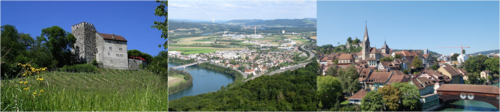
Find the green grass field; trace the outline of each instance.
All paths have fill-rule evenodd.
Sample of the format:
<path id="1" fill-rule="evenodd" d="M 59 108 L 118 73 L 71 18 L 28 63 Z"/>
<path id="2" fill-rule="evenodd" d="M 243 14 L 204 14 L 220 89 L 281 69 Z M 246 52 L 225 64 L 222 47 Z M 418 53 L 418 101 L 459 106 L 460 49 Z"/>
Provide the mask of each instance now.
<path id="1" fill-rule="evenodd" d="M 186 55 L 189 54 L 202 53 L 206 53 L 215 52 L 216 50 L 208 48 L 175 48 L 174 51 L 180 51 L 184 54 Z"/>
<path id="2" fill-rule="evenodd" d="M 116 111 L 120 110 L 125 111 L 166 111 L 168 106 L 168 100 L 167 83 L 166 79 L 147 71 L 136 71 L 116 70 L 100 69 L 99 73 L 92 74 L 82 73 L 52 72 L 46 72 L 40 75 L 30 76 L 20 78 L 1 80 L 1 87 L 2 92 L 1 99 L 1 110 L 8 111 L 14 111 L 18 110 L 23 111 L 76 111 Z M 21 81 L 28 81 L 28 84 L 20 84 Z M 35 80 L 39 77 L 43 77 L 43 81 Z M 24 89 L 28 87 L 30 89 Z"/>
<path id="3" fill-rule="evenodd" d="M 215 39 L 199 39 L 197 40 L 193 40 L 196 41 L 213 41 Z"/>

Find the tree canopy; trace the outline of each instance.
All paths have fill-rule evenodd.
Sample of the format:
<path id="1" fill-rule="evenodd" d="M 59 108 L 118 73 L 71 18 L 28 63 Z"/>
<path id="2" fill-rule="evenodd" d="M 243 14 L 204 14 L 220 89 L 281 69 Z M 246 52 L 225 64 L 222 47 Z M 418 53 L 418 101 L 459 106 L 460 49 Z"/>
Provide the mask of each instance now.
<path id="1" fill-rule="evenodd" d="M 317 92 L 318 98 L 322 105 L 322 107 L 329 108 L 329 107 L 333 107 L 335 103 L 339 101 L 338 99 L 340 95 L 340 98 L 342 98 L 342 90 L 340 82 L 338 78 L 329 76 L 317 76 L 317 86 L 318 88 Z"/>
<path id="2" fill-rule="evenodd" d="M 158 3 L 160 3 L 160 5 L 156 7 L 155 12 L 154 14 L 163 18 L 163 16 L 165 20 L 163 22 L 161 21 L 154 21 L 154 24 L 156 24 L 151 27 L 162 31 L 161 38 L 166 40 L 163 45 L 164 49 L 167 49 L 168 47 L 168 0 L 163 1 L 157 0 L 155 1 Z M 160 44 L 159 46 L 161 46 Z"/>

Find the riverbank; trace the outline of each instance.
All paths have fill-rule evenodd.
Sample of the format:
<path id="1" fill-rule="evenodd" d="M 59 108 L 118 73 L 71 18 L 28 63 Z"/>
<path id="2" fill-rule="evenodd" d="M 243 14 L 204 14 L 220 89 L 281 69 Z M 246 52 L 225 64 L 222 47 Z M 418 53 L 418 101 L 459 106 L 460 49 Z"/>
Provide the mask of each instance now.
<path id="1" fill-rule="evenodd" d="M 193 77 L 188 73 L 182 70 L 170 69 L 169 70 L 169 75 L 168 73 L 169 79 L 169 83 L 168 90 L 169 95 L 178 92 L 187 88 L 192 85 L 193 81 Z M 171 84 L 173 85 L 170 85 Z"/>
<path id="2" fill-rule="evenodd" d="M 229 74 L 222 72 L 216 71 L 209 69 L 203 68 L 199 66 L 195 65 L 196 66 L 191 66 L 184 68 L 176 69 L 189 73 L 193 78 L 193 80 L 191 85 L 185 88 L 172 94 L 169 94 L 169 98 L 168 100 L 170 101 L 178 99 L 182 97 L 191 96 L 195 96 L 195 95 L 207 93 L 220 90 L 222 86 L 223 87 L 235 81 L 235 78 Z M 169 63 L 169 67 L 181 66 L 180 65 L 182 64 L 177 64 Z"/>

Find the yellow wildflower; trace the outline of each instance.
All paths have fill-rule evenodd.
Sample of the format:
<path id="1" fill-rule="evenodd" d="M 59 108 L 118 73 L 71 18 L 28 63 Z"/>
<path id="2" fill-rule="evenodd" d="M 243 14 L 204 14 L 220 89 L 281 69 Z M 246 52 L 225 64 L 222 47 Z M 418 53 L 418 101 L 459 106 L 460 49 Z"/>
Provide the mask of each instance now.
<path id="1" fill-rule="evenodd" d="M 21 76 L 26 76 L 26 73 L 25 73 Z"/>
<path id="2" fill-rule="evenodd" d="M 24 81 L 24 84 L 27 84 L 28 82 L 29 81 Z"/>
<path id="3" fill-rule="evenodd" d="M 38 93 L 34 92 L 33 94 L 36 95 Z"/>
<path id="4" fill-rule="evenodd" d="M 24 81 L 21 81 L 18 83 L 23 84 Z"/>
<path id="5" fill-rule="evenodd" d="M 18 63 L 18 65 L 21 65 L 21 63 Z"/>
<path id="6" fill-rule="evenodd" d="M 24 90 L 29 90 L 29 87 L 25 87 L 27 88 L 24 88 Z"/>
<path id="7" fill-rule="evenodd" d="M 40 90 L 40 93 L 44 93 L 44 91 L 42 90 Z"/>

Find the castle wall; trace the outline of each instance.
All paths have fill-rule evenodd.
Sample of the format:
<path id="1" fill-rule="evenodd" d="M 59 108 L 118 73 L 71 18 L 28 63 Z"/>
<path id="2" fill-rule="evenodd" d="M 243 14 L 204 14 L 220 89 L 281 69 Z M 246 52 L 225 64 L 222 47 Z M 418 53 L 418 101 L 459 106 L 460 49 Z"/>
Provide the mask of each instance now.
<path id="1" fill-rule="evenodd" d="M 109 68 L 124 69 L 128 69 L 128 63 L 127 46 L 127 42 L 110 40 L 104 40 L 103 45 L 103 60 L 100 61 L 103 63 L 104 68 Z"/>
<path id="2" fill-rule="evenodd" d="M 103 62 L 104 58 L 104 40 L 102 36 L 97 33 L 99 32 L 96 32 L 96 48 L 97 46 L 96 61 L 99 62 Z"/>
<path id="3" fill-rule="evenodd" d="M 128 66 L 130 70 L 138 70 L 141 66 L 139 65 L 143 64 L 143 66 L 145 66 L 143 61 L 139 59 L 128 59 L 128 64 L 129 62 Z"/>
<path id="4" fill-rule="evenodd" d="M 93 24 L 83 22 L 72 26 L 72 33 L 76 38 L 77 40 L 74 45 L 75 45 L 75 49 L 70 50 L 74 53 L 78 54 L 79 57 L 79 61 L 84 62 L 90 63 L 92 60 L 96 58 L 96 40 L 95 42 L 96 35 L 95 37 L 96 30 Z"/>

